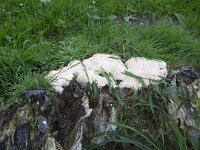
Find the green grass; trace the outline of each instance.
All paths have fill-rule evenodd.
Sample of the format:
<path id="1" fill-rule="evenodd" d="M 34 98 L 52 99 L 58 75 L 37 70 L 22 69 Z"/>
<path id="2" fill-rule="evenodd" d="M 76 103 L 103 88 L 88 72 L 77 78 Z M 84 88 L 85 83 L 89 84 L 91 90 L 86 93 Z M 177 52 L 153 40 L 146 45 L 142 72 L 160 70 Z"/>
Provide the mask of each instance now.
<path id="1" fill-rule="evenodd" d="M 4 104 L 4 108 L 7 108 L 13 104 L 18 102 L 22 93 L 25 89 L 40 88 L 51 88 L 48 81 L 43 78 L 50 70 L 57 69 L 66 65 L 72 60 L 77 59 L 84 59 L 89 57 L 96 53 L 109 53 L 120 55 L 124 61 L 133 56 L 142 56 L 155 59 L 161 59 L 167 62 L 169 68 L 179 67 L 183 65 L 191 65 L 199 70 L 200 63 L 200 21 L 199 17 L 200 11 L 200 2 L 197 0 L 147 0 L 96 0 L 95 3 L 91 0 L 52 0 L 52 3 L 43 4 L 38 0 L 26 1 L 28 0 L 1 0 L 0 9 L 0 99 Z M 126 19 L 132 16 L 144 18 L 144 21 L 151 22 L 144 25 L 131 23 Z M 155 109 L 151 99 L 147 98 L 150 103 L 150 110 Z M 182 136 L 177 139 L 185 139 Z"/>
<path id="2" fill-rule="evenodd" d="M 20 98 L 22 97 L 22 93 L 26 90 L 37 89 L 42 89 L 44 88 L 50 91 L 52 91 L 50 84 L 49 85 L 50 81 L 47 79 L 45 79 L 43 75 L 36 74 L 29 72 L 24 76 L 20 76 L 19 81 L 19 83 L 14 83 L 6 92 L 5 96 L 6 96 L 10 97 L 6 100 L 6 102 L 0 110 L 2 109 L 4 110 L 8 108 L 14 104 L 16 103 L 20 103 Z"/>

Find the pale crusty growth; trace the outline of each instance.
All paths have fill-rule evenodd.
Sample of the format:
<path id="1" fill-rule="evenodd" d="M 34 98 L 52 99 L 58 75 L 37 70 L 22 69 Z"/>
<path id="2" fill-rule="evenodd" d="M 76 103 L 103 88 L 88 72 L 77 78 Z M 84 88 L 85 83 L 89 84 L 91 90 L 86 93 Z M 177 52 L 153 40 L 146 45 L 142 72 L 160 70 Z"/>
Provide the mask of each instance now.
<path id="1" fill-rule="evenodd" d="M 45 3 L 49 3 L 53 0 L 40 0 L 40 2 L 47 4 Z"/>
<path id="2" fill-rule="evenodd" d="M 142 77 L 145 84 L 147 87 L 150 83 L 150 80 L 158 80 L 162 77 L 165 77 L 167 74 L 166 63 L 162 61 L 158 60 L 149 60 L 141 57 L 131 58 L 124 64 L 121 60 L 119 56 L 107 54 L 96 54 L 91 57 L 87 59 L 83 60 L 83 62 L 79 61 L 80 60 L 75 60 L 69 63 L 68 66 L 58 70 L 54 70 L 49 73 L 47 77 L 54 78 L 52 84 L 56 92 L 61 93 L 63 92 L 63 87 L 69 85 L 69 82 L 73 79 L 74 75 L 77 79 L 77 81 L 83 84 L 95 82 L 99 88 L 104 86 L 108 84 L 107 78 L 101 75 L 103 73 L 112 74 L 113 78 L 120 81 L 119 87 L 124 88 L 133 88 L 137 89 L 142 87 L 142 83 L 135 78 L 125 75 L 124 72 L 126 71 L 130 72 L 135 75 Z"/>
<path id="3" fill-rule="evenodd" d="M 167 66 L 165 62 L 164 61 L 156 60 L 150 60 L 146 59 L 143 57 L 136 57 L 134 58 L 130 58 L 125 64 L 126 67 L 127 65 L 127 71 L 132 73 L 133 74 L 142 78 L 144 82 L 144 83 L 147 87 L 151 82 L 153 84 L 155 80 L 160 80 L 162 76 L 163 77 L 166 77 L 167 73 Z M 142 87 L 142 83 L 140 83 L 140 81 L 135 78 L 128 76 L 125 77 L 125 80 L 122 81 L 119 86 L 122 87 L 131 88 L 133 87 L 137 89 Z"/>

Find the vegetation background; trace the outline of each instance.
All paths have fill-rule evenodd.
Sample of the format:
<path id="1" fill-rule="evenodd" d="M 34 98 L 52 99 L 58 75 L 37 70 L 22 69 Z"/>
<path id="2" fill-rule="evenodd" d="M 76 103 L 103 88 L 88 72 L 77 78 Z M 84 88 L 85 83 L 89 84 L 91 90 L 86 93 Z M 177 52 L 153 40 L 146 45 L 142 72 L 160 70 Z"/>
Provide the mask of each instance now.
<path id="1" fill-rule="evenodd" d="M 92 0 L 53 0 L 49 2 L 42 2 L 38 0 L 1 0 L 0 7 L 0 94 L 1 108 L 5 109 L 19 101 L 19 97 L 25 89 L 37 88 L 39 87 L 50 88 L 49 83 L 44 77 L 50 70 L 57 69 L 68 64 L 71 60 L 88 58 L 96 53 L 103 53 L 116 54 L 122 57 L 124 61 L 133 56 L 141 56 L 156 59 L 161 59 L 167 62 L 169 69 L 178 68 L 184 65 L 190 65 L 199 70 L 200 60 L 200 0 Z"/>

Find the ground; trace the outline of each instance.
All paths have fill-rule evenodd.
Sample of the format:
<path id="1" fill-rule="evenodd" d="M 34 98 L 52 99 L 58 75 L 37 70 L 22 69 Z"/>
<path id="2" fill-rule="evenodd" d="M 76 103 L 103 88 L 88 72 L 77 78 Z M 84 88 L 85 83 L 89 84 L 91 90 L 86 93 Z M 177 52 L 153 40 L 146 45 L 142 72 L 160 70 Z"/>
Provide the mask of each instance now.
<path id="1" fill-rule="evenodd" d="M 199 17 L 200 11 L 200 0 L 170 0 L 166 1 L 160 0 L 95 0 L 53 0 L 45 3 L 38 0 L 27 1 L 25 0 L 2 0 L 0 6 L 0 101 L 0 105 L 1 109 L 5 109 L 18 102 L 20 96 L 24 90 L 35 88 L 47 88 L 51 90 L 49 83 L 44 77 L 50 70 L 54 70 L 66 65 L 72 60 L 77 59 L 84 59 L 89 57 L 96 53 L 118 54 L 125 61 L 133 56 L 142 56 L 155 59 L 161 59 L 167 62 L 169 70 L 186 65 L 190 65 L 199 70 L 200 60 L 200 21 Z"/>

